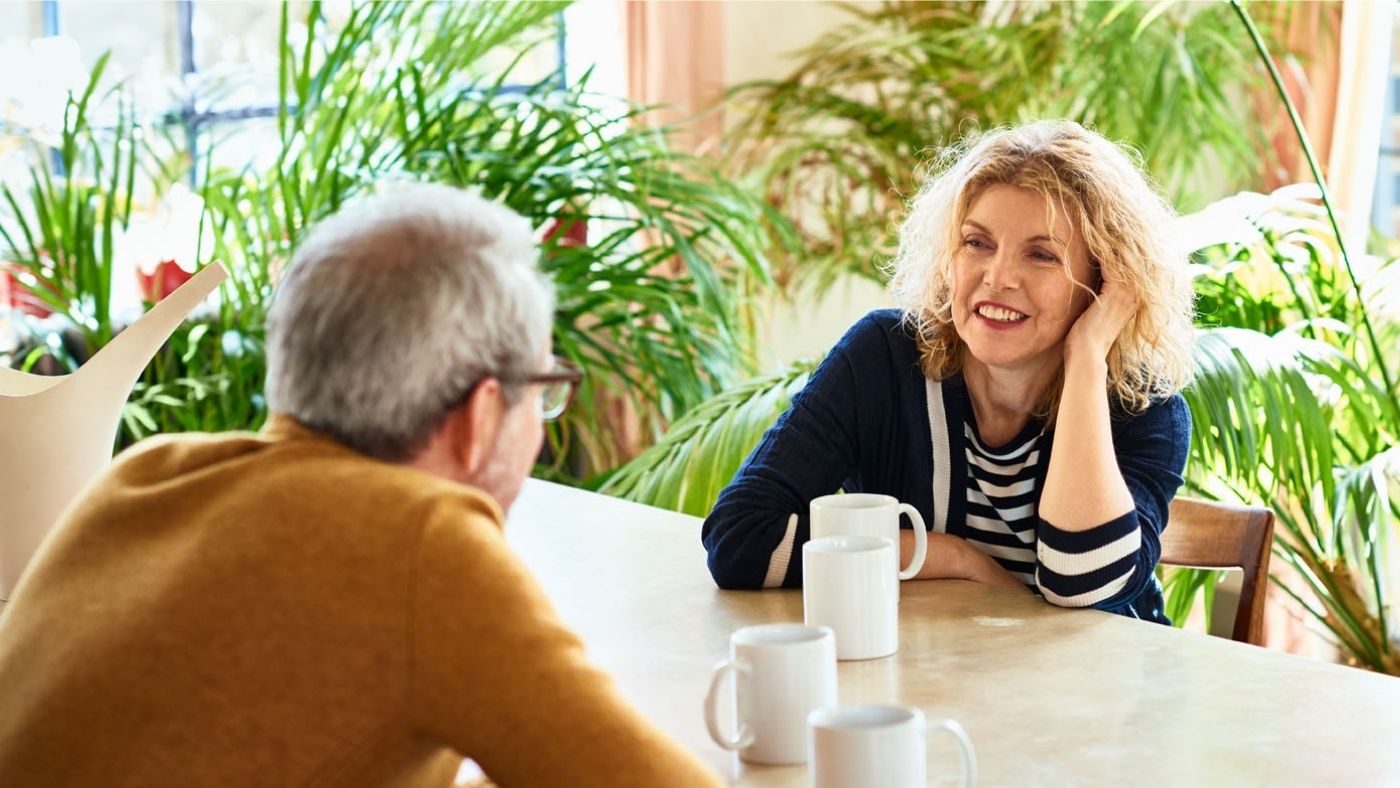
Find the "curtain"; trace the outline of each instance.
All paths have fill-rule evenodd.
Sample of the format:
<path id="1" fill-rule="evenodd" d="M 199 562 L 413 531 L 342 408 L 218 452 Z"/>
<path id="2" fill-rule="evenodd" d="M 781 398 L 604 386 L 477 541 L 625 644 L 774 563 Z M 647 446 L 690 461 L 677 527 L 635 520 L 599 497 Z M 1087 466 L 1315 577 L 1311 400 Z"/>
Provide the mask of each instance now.
<path id="1" fill-rule="evenodd" d="M 1344 211 L 1339 220 L 1347 248 L 1355 254 L 1364 251 L 1369 229 L 1381 138 L 1386 81 L 1390 72 L 1391 33 L 1393 29 L 1395 8 L 1392 4 L 1349 0 L 1345 4 L 1342 18 L 1339 75 L 1331 137 L 1333 142 L 1327 158 L 1327 180 L 1333 200 Z"/>
<path id="2" fill-rule="evenodd" d="M 714 108 L 724 89 L 723 3 L 692 0 L 623 0 L 626 37 L 626 65 L 629 100 L 646 105 L 664 105 L 645 116 L 645 121 L 655 125 L 665 125 L 689 119 L 672 141 L 677 148 L 695 151 L 714 143 L 722 130 L 723 114 Z M 713 110 L 702 116 L 696 114 L 706 110 Z"/>
<path id="3" fill-rule="evenodd" d="M 637 121 L 655 126 L 681 124 L 668 139 L 673 150 L 698 152 L 716 143 L 724 125 L 721 111 L 715 108 L 724 90 L 723 3 L 692 0 L 621 0 L 625 48 L 626 98 L 635 103 L 656 108 L 638 117 Z M 636 456 L 647 444 L 642 426 L 630 402 L 624 396 L 605 398 L 603 407 L 614 432 L 611 449 L 620 461 Z M 675 274 L 684 267 L 679 258 L 661 263 L 656 270 L 663 274 Z"/>
<path id="4" fill-rule="evenodd" d="M 1274 11 L 1269 22 L 1283 55 L 1276 51 L 1274 59 L 1289 95 L 1297 110 L 1319 162 L 1325 165 L 1331 148 L 1340 69 L 1338 42 L 1343 4 L 1329 3 L 1281 5 L 1263 9 L 1266 13 Z M 1265 120 L 1273 156 L 1265 174 L 1265 189 L 1271 191 L 1288 184 L 1313 180 L 1312 176 L 1292 126 L 1272 84 L 1266 84 L 1255 99 Z"/>
<path id="5" fill-rule="evenodd" d="M 1394 9 L 1391 4 L 1357 0 L 1339 2 L 1299 4 L 1280 8 L 1271 25 L 1288 57 L 1275 60 L 1289 94 L 1297 108 L 1329 188 L 1348 250 L 1355 254 L 1364 251 L 1369 225 L 1378 156 Z M 1265 190 L 1313 179 L 1302 150 L 1271 85 L 1257 99 L 1268 130 L 1275 160 L 1264 175 Z"/>

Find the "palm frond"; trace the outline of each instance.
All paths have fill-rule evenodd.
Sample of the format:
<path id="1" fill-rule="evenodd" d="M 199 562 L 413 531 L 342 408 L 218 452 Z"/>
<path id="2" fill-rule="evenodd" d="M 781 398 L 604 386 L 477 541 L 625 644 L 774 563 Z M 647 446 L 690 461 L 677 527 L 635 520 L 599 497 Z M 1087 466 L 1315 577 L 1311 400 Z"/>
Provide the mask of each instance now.
<path id="1" fill-rule="evenodd" d="M 601 492 L 630 500 L 700 516 L 707 514 L 721 491 L 778 416 L 787 408 L 793 396 L 805 385 L 817 361 L 798 361 L 781 372 L 748 380 L 712 398 L 677 421 L 660 441 L 614 473 L 601 487 Z"/>
<path id="2" fill-rule="evenodd" d="M 1295 570 L 1304 588 L 1284 588 L 1327 627 L 1350 658 L 1363 665 L 1390 673 L 1400 669 L 1394 618 L 1387 592 L 1396 583 L 1392 519 L 1400 507 L 1400 484 L 1394 484 L 1397 452 L 1393 427 L 1376 420 L 1375 404 L 1385 400 L 1363 367 L 1331 345 L 1287 332 L 1273 336 L 1234 327 L 1204 330 L 1199 340 L 1197 378 L 1185 395 L 1195 423 L 1189 472 L 1192 487 L 1204 493 L 1269 506 L 1279 516 L 1274 555 Z M 1372 456 L 1359 456 L 1354 466 L 1339 450 L 1358 456 L 1366 446 L 1383 447 Z"/>

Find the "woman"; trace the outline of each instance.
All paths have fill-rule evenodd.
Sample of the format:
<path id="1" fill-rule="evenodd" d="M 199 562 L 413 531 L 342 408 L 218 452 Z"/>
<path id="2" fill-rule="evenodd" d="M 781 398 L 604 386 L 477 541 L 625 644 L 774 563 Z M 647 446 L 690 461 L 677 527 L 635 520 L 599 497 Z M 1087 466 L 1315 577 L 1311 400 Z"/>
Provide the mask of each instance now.
<path id="1" fill-rule="evenodd" d="M 848 331 L 721 494 L 702 531 L 712 573 L 721 588 L 800 586 L 809 500 L 839 490 L 890 494 L 919 508 L 931 530 L 922 578 L 960 578 L 1037 593 L 1054 605 L 1095 608 L 1168 624 L 1154 572 L 1170 501 L 1181 484 L 1190 435 L 1189 412 L 1178 391 L 1189 381 L 1192 293 L 1184 255 L 1174 250 L 1167 233 L 1174 215 L 1124 149 L 1070 121 L 1045 121 L 989 133 L 944 154 L 942 170 L 914 197 L 893 265 L 893 290 L 902 309 L 871 312 Z M 912 550 L 912 533 L 903 532 L 902 553 Z"/>

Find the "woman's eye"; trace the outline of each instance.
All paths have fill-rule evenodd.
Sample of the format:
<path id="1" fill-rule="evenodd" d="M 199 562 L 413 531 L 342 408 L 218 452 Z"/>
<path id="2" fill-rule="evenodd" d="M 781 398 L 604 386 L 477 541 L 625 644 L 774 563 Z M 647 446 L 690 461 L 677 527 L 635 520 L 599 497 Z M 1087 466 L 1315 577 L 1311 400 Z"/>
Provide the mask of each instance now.
<path id="1" fill-rule="evenodd" d="M 1060 259 L 1056 256 L 1043 250 L 1033 250 L 1031 254 L 1032 258 L 1039 262 L 1050 263 L 1058 263 Z"/>
<path id="2" fill-rule="evenodd" d="M 964 240 L 964 245 L 973 248 L 980 249 L 987 248 L 987 245 L 983 239 L 975 237 L 969 237 Z"/>

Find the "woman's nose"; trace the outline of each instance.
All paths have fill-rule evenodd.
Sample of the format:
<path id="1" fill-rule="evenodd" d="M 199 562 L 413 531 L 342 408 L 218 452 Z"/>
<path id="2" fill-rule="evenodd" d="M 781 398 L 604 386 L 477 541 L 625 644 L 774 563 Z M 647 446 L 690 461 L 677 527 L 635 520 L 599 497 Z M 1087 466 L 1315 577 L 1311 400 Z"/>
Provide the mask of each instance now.
<path id="1" fill-rule="evenodd" d="M 1014 289 L 1018 284 L 1014 257 L 1011 253 L 1004 250 L 998 250 L 995 254 L 991 255 L 984 270 L 983 281 L 986 286 L 999 290 Z"/>

